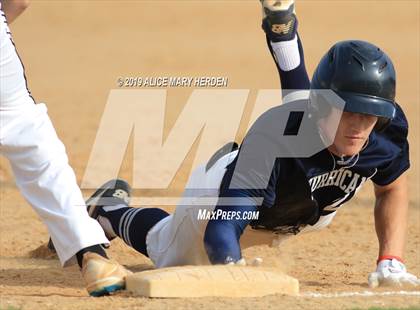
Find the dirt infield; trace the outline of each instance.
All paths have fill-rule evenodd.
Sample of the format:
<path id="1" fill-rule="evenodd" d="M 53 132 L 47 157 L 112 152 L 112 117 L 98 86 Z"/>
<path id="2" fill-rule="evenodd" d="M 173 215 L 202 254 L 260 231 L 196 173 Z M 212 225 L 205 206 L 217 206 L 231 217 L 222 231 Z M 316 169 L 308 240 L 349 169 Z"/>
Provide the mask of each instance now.
<path id="1" fill-rule="evenodd" d="M 228 76 L 230 88 L 251 89 L 249 102 L 254 102 L 257 90 L 278 88 L 278 76 L 268 52 L 260 25 L 260 9 L 257 1 L 43 1 L 34 1 L 27 10 L 11 27 L 15 42 L 25 66 L 30 88 L 36 100 L 47 104 L 58 134 L 66 145 L 70 161 L 80 182 L 83 176 L 109 90 L 117 87 L 117 78 L 123 76 Z M 353 201 L 341 209 L 331 226 L 319 233 L 298 236 L 280 248 L 264 246 L 251 247 L 244 252 L 246 257 L 262 256 L 265 265 L 279 267 L 300 280 L 302 297 L 273 296 L 238 300 L 225 298 L 181 299 L 154 299 L 136 298 L 125 293 L 98 299 L 87 297 L 78 268 L 61 269 L 57 260 L 42 253 L 42 246 L 48 238 L 46 229 L 16 189 L 8 163 L 2 158 L 0 162 L 0 309 L 10 306 L 26 309 L 254 309 L 346 309 L 376 306 L 420 306 L 420 290 L 380 289 L 372 290 L 367 287 L 367 274 L 374 270 L 377 253 L 377 243 L 373 223 L 373 200 L 371 184 L 367 184 Z M 397 98 L 409 118 L 412 167 L 409 172 L 410 207 L 409 228 L 405 259 L 408 270 L 420 277 L 420 178 L 418 161 L 420 129 L 420 1 L 314 1 L 298 1 L 299 31 L 304 44 L 307 68 L 311 73 L 322 55 L 334 42 L 347 39 L 364 39 L 381 46 L 392 58 L 398 74 Z M 116 240 L 110 250 L 110 255 L 134 272 L 152 268 L 150 261 Z M 166 129 L 172 126 L 193 88 L 169 89 Z M 185 174 L 180 173 L 170 189 L 179 194 L 185 182 Z M 119 176 L 131 180 L 131 165 L 125 161 Z"/>

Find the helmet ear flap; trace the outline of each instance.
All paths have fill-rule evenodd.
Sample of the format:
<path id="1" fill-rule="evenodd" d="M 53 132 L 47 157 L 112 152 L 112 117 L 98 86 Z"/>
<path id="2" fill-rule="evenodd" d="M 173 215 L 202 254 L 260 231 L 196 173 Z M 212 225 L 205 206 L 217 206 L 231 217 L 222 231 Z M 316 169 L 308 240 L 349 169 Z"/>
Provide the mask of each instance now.
<path id="1" fill-rule="evenodd" d="M 317 91 L 312 91 L 310 92 L 309 101 L 309 110 L 315 119 L 321 119 L 329 115 L 329 114 L 331 110 L 331 106 L 329 102 L 322 96 L 317 93 Z"/>
<path id="2" fill-rule="evenodd" d="M 380 117 L 379 116 L 377 122 L 374 127 L 374 131 L 378 132 L 382 132 L 388 127 L 391 122 L 391 119 Z"/>

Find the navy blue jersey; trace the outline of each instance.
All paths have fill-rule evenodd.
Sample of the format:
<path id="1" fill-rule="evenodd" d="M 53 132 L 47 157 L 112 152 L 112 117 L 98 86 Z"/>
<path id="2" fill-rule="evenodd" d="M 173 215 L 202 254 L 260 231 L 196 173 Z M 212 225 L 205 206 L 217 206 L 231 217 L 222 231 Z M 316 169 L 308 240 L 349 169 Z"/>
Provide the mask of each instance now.
<path id="1" fill-rule="evenodd" d="M 280 118 L 288 103 L 267 111 L 256 121 L 244 139 L 236 159 L 228 166 L 220 188 L 219 197 L 240 197 L 241 204 L 237 206 L 217 204 L 216 209 L 227 211 L 253 211 L 258 210 L 260 215 L 258 220 L 228 220 L 218 219 L 210 220 L 207 226 L 204 241 L 211 263 L 224 263 L 230 260 L 236 261 L 241 257 L 239 243 L 239 238 L 248 224 L 255 228 L 268 226 L 264 221 L 269 220 L 271 227 L 297 224 L 301 219 L 294 214 L 290 215 L 288 211 L 300 204 L 310 211 L 303 220 L 311 219 L 311 211 L 319 217 L 336 211 L 341 205 L 350 200 L 366 181 L 370 179 L 377 185 L 383 186 L 391 183 L 410 167 L 407 136 L 408 132 L 408 123 L 402 110 L 398 105 L 395 117 L 384 132 L 372 132 L 365 146 L 357 155 L 350 158 L 340 158 L 332 154 L 326 147 L 310 156 L 294 156 L 301 153 L 302 143 L 290 144 L 284 139 L 276 139 L 284 133 L 285 125 L 278 122 L 273 124 L 273 119 Z M 239 177 L 233 176 L 237 171 L 237 162 L 248 143 L 256 151 L 247 156 L 249 168 L 240 170 Z M 321 138 L 315 122 L 305 119 L 310 114 L 304 110 L 304 122 L 312 129 L 309 141 L 320 142 Z M 290 155 L 273 159 L 269 157 L 275 147 Z M 302 109 L 308 105 L 304 103 L 295 107 Z M 286 217 L 289 222 L 282 222 Z M 276 219 L 276 213 L 281 215 Z M 268 129 L 270 134 L 265 134 Z M 287 119 L 293 122 L 293 118 Z"/>

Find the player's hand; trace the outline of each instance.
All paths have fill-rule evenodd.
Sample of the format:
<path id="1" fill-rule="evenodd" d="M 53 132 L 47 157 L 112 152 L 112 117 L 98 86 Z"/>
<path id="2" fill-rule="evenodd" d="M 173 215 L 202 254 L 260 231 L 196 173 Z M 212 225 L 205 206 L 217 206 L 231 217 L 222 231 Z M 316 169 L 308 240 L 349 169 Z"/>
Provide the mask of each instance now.
<path id="1" fill-rule="evenodd" d="M 235 262 L 230 262 L 226 264 L 228 265 L 247 266 L 253 266 L 257 267 L 261 265 L 263 261 L 263 259 L 259 257 L 255 257 L 257 258 L 254 258 L 248 262 L 244 259 L 246 258 L 242 258 Z"/>
<path id="2" fill-rule="evenodd" d="M 368 281 L 369 287 L 374 288 L 380 286 L 388 286 L 399 287 L 408 285 L 409 286 L 415 286 L 420 285 L 420 280 L 415 275 L 408 273 L 404 264 L 396 259 L 384 259 L 378 263 L 376 271 L 369 274 Z"/>

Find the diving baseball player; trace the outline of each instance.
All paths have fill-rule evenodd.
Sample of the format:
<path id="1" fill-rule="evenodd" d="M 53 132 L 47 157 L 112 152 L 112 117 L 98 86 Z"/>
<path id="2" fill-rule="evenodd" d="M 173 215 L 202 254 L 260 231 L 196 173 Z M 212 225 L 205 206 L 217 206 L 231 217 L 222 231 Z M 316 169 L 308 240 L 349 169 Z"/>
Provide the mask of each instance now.
<path id="1" fill-rule="evenodd" d="M 375 224 L 379 246 L 376 271 L 368 276 L 370 286 L 387 285 L 419 284 L 417 277 L 407 272 L 403 259 L 408 204 L 406 172 L 409 167 L 408 124 L 402 109 L 395 101 L 395 71 L 391 60 L 382 50 L 370 43 L 356 40 L 339 42 L 332 46 L 319 63 L 310 81 L 306 71 L 302 46 L 297 30 L 297 21 L 293 1 L 262 1 L 264 15 L 263 28 L 266 34 L 268 46 L 278 69 L 284 96 L 288 89 L 295 90 L 283 97 L 283 104 L 267 111 L 253 124 L 239 148 L 233 143 L 218 151 L 206 165 L 200 166 L 193 172 L 180 203 L 172 216 L 159 208 L 130 208 L 127 202 L 130 195 L 130 186 L 124 180 L 114 180 L 107 183 L 93 195 L 88 206 L 89 214 L 100 223 L 109 239 L 120 237 L 130 246 L 151 259 L 158 268 L 178 265 L 243 263 L 239 239 L 247 226 L 260 230 L 275 237 L 285 237 L 322 228 L 329 224 L 340 207 L 352 198 L 365 182 L 371 180 L 374 184 L 376 201 L 374 210 Z M 217 197 L 215 204 L 204 204 L 202 197 Z"/>
<path id="2" fill-rule="evenodd" d="M 47 113 L 47 106 L 42 103 L 36 103 L 28 88 L 23 65 L 17 53 L 8 25 L 27 7 L 27 1 L 18 1 L 0 0 L 0 154 L 5 156 L 10 162 L 19 190 L 47 226 L 62 265 L 71 265 L 76 259 L 82 270 L 82 274 L 87 286 L 88 291 L 91 295 L 98 296 L 123 288 L 127 271 L 117 263 L 109 260 L 100 244 L 107 244 L 108 242 L 100 225 L 88 215 L 83 198 L 72 169 L 69 165 L 64 146 L 57 136 L 54 128 Z"/>

